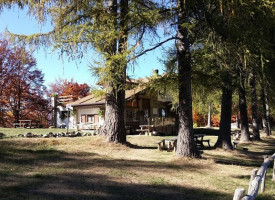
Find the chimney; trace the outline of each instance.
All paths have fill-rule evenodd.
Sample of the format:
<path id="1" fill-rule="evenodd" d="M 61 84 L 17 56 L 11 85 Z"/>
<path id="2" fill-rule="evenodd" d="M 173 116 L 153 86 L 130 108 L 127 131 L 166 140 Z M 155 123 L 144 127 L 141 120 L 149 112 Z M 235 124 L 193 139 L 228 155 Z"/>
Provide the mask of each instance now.
<path id="1" fill-rule="evenodd" d="M 156 75 L 158 75 L 159 71 L 158 69 L 153 70 L 155 71 Z"/>

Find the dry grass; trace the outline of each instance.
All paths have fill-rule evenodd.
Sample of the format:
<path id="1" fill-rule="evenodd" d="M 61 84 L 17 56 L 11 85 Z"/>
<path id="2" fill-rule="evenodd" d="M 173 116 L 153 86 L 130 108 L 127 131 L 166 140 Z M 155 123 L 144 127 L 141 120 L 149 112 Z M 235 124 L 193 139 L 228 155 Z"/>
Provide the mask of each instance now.
<path id="1" fill-rule="evenodd" d="M 94 136 L 92 137 L 68 138 L 51 138 L 47 139 L 37 138 L 30 139 L 24 138 L 17 138 L 0 140 L 0 199 L 113 199 L 185 199 L 214 199 L 232 199 L 234 190 L 240 187 L 247 188 L 250 173 L 252 169 L 261 164 L 263 154 L 274 154 L 275 137 L 265 139 L 261 142 L 240 145 L 236 151 L 212 150 L 204 150 L 203 159 L 179 159 L 172 152 L 158 151 L 155 143 L 164 137 L 132 136 L 127 137 L 129 145 L 108 144 L 102 137 Z M 266 194 L 260 194 L 259 199 L 275 199 L 275 189 L 270 180 L 271 172 L 270 168 L 268 175 Z M 210 138 L 213 145 L 216 137 L 206 136 Z M 244 146 L 249 151 L 243 151 Z"/>

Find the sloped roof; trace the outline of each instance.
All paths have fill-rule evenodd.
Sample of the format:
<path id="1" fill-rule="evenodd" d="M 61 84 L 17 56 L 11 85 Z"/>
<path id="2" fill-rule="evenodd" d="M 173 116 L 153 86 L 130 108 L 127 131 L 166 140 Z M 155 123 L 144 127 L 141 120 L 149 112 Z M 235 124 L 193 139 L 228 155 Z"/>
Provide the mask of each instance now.
<path id="1" fill-rule="evenodd" d="M 125 92 L 125 98 L 126 100 L 138 93 L 144 90 L 145 88 L 146 87 L 139 86 L 137 87 L 133 88 L 135 89 L 127 90 Z"/>
<path id="2" fill-rule="evenodd" d="M 71 105 L 72 107 L 83 106 L 97 105 L 101 105 L 105 104 L 105 97 L 96 97 L 93 95 L 89 95 L 85 97 L 76 101 L 71 103 Z M 138 93 L 145 89 L 145 87 L 140 87 L 140 86 L 133 89 L 125 91 L 125 99 L 128 99 Z"/>
<path id="3" fill-rule="evenodd" d="M 79 106 L 97 105 L 100 105 L 105 103 L 105 98 L 98 97 L 94 97 L 94 95 L 89 95 L 76 101 L 71 103 L 71 105 L 72 107 Z"/>
<path id="4" fill-rule="evenodd" d="M 129 83 L 137 83 L 135 84 L 144 83 L 148 83 L 149 82 L 149 78 L 147 77 L 143 77 L 145 78 L 131 79 L 130 78 L 126 81 Z"/>

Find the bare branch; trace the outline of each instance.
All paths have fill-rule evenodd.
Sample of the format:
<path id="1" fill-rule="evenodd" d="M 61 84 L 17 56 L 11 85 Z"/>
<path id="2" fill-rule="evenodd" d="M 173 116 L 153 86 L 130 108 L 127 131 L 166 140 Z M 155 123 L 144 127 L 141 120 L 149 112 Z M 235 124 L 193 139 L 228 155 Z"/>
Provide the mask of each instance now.
<path id="1" fill-rule="evenodd" d="M 153 47 L 149 49 L 147 49 L 142 52 L 134 57 L 132 58 L 135 59 L 153 50 L 161 46 L 167 42 L 169 41 L 179 39 L 176 37 L 172 37 L 170 38 L 169 38 L 157 44 Z"/>

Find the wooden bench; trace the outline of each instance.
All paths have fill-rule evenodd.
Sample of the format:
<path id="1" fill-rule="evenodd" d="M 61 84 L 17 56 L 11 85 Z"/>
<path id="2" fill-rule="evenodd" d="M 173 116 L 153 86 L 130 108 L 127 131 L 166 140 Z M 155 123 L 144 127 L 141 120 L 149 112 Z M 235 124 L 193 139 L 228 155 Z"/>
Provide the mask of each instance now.
<path id="1" fill-rule="evenodd" d="M 162 151 L 162 149 L 164 149 L 165 145 L 165 139 L 162 140 L 157 142 L 158 146 L 158 150 Z M 162 148 L 162 147 L 163 147 L 164 148 Z"/>
<path id="2" fill-rule="evenodd" d="M 208 147 L 210 148 L 210 139 L 205 139 L 207 140 L 195 140 L 195 145 L 196 143 L 197 147 L 201 147 L 201 148 L 205 147 L 203 143 L 206 142 L 208 143 Z"/>
<path id="3" fill-rule="evenodd" d="M 233 148 L 236 149 L 239 142 L 237 141 L 233 141 Z"/>
<path id="4" fill-rule="evenodd" d="M 176 151 L 177 143 L 177 138 L 172 138 L 170 139 L 164 139 L 162 140 L 157 142 L 158 148 L 160 151 L 164 149 L 165 149 L 166 145 L 165 147 L 165 142 L 167 142 L 167 151 L 169 152 L 174 150 L 175 151 Z"/>
<path id="5" fill-rule="evenodd" d="M 177 143 L 177 138 L 176 137 L 174 138 L 170 138 L 172 139 L 168 140 L 168 146 L 167 151 L 175 151 L 176 153 Z"/>
<path id="6" fill-rule="evenodd" d="M 207 139 L 202 141 L 203 142 L 207 142 L 208 144 L 209 149 L 210 147 L 210 139 Z"/>
<path id="7" fill-rule="evenodd" d="M 141 134 L 147 135 L 145 134 L 149 131 L 145 129 L 138 129 L 135 131 L 139 132 L 139 135 L 143 135 Z"/>
<path id="8" fill-rule="evenodd" d="M 157 142 L 158 148 L 160 151 L 164 149 L 165 149 L 165 142 L 167 142 L 167 150 L 168 152 L 172 151 L 176 151 L 177 147 L 177 137 L 169 139 L 164 139 L 160 141 Z M 210 147 L 210 139 L 205 139 L 207 140 L 201 140 L 195 141 L 198 146 L 203 147 L 203 142 L 207 142 L 208 143 L 208 147 Z"/>

